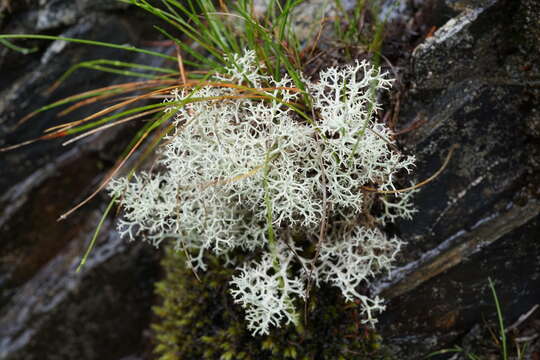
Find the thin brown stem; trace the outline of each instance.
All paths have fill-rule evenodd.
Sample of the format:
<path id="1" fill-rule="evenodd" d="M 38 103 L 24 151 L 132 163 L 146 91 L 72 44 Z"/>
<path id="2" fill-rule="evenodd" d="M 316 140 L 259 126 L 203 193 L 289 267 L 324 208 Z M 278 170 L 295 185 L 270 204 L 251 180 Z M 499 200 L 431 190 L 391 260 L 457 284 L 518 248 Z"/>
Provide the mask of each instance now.
<path id="1" fill-rule="evenodd" d="M 403 189 L 393 190 L 380 190 L 362 185 L 361 189 L 366 191 L 373 192 L 381 194 L 392 194 L 406 192 L 419 188 L 429 183 L 438 177 L 447 166 L 450 160 L 455 149 L 459 147 L 458 143 L 451 146 L 449 153 L 448 153 L 442 166 L 433 175 L 421 182 L 412 186 Z"/>

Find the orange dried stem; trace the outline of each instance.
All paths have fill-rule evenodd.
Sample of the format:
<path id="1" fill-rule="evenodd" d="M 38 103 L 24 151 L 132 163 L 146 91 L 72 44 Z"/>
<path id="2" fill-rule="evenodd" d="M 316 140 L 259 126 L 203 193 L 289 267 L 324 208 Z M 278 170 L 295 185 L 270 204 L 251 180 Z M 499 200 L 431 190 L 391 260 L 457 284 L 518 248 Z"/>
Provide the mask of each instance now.
<path id="1" fill-rule="evenodd" d="M 380 190 L 362 185 L 361 189 L 371 192 L 382 194 L 392 194 L 406 192 L 419 188 L 429 183 L 439 176 L 444 170 L 447 166 L 450 160 L 455 149 L 459 147 L 459 144 L 454 144 L 450 149 L 449 153 L 447 155 L 443 164 L 440 169 L 431 176 L 425 180 L 413 186 L 402 189 L 394 190 Z"/>
<path id="2" fill-rule="evenodd" d="M 148 84 L 152 83 L 156 85 L 164 84 L 169 83 L 175 83 L 175 80 L 147 80 L 145 81 L 134 82 L 114 85 L 113 85 L 87 91 L 77 94 L 66 97 L 55 102 L 57 104 L 62 102 L 66 103 L 71 101 L 75 101 L 82 97 L 89 96 L 94 93 L 102 91 L 106 91 L 125 88 L 125 87 L 136 86 L 139 84 Z M 19 120 L 16 125 L 17 127 L 21 125 L 42 111 L 38 110 L 30 113 L 24 117 Z"/>
<path id="3" fill-rule="evenodd" d="M 104 179 L 95 191 L 77 205 L 66 212 L 59 217 L 58 220 L 59 221 L 63 220 L 72 213 L 87 203 L 95 197 L 109 182 L 119 170 L 126 162 L 141 144 L 148 135 L 148 132 L 142 135 L 141 137 L 128 153 L 109 173 Z"/>

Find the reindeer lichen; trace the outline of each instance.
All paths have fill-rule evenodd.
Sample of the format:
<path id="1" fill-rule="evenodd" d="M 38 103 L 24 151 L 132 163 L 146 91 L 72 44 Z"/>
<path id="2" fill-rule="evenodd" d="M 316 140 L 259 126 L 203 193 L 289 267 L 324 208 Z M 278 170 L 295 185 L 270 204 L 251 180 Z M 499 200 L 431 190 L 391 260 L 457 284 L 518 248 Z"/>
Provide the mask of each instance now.
<path id="1" fill-rule="evenodd" d="M 363 188 L 396 189 L 394 182 L 398 174 L 409 173 L 414 165 L 414 157 L 396 152 L 390 129 L 375 120 L 375 114 L 379 107 L 375 94 L 390 87 L 392 80 L 365 61 L 341 68 L 330 68 L 320 73 L 318 82 L 304 79 L 305 90 L 301 92 L 287 76 L 277 80 L 266 74 L 256 63 L 254 52 L 247 51 L 242 55 L 236 55 L 224 73 L 215 76 L 215 82 L 192 91 L 174 90 L 167 111 L 174 112 L 175 132 L 165 139 L 158 162 L 152 172 L 144 172 L 129 181 L 124 178 L 114 180 L 109 187 L 111 194 L 117 196 L 125 214 L 119 222 L 120 233 L 131 239 L 141 236 L 156 245 L 166 238 L 175 239 L 177 249 L 188 255 L 188 265 L 197 271 L 206 269 L 205 253 L 210 252 L 240 269 L 230 282 L 233 299 L 244 308 L 249 329 L 254 334 L 269 334 L 270 327 L 297 321 L 296 301 L 304 298 L 311 284 L 327 283 L 340 289 L 347 301 L 361 301 L 366 323 L 376 324 L 374 313 L 385 309 L 382 300 L 359 292 L 359 285 L 382 272 L 388 271 L 402 243 L 399 239 L 387 237 L 377 226 L 400 217 L 409 217 L 414 211 L 410 203 L 410 196 L 366 194 Z M 234 252 L 238 249 L 251 253 L 255 258 L 245 264 L 237 263 Z M 378 217 L 369 213 L 376 202 L 383 211 Z M 297 104 L 311 107 L 309 117 Z M 294 233 L 302 233 L 304 241 L 294 241 Z"/>

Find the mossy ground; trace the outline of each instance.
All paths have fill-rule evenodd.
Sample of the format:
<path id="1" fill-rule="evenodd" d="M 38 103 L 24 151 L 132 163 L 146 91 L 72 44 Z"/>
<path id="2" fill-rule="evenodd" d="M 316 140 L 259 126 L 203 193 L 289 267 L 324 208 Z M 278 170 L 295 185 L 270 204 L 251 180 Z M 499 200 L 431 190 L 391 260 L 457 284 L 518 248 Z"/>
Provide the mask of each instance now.
<path id="1" fill-rule="evenodd" d="M 229 281 L 234 271 L 219 264 L 216 259 L 210 258 L 208 271 L 198 274 L 200 281 L 196 277 L 184 264 L 184 254 L 167 249 L 162 264 L 165 273 L 163 279 L 155 287 L 161 303 L 154 308 L 156 319 L 153 325 L 155 341 L 155 351 L 161 360 L 185 360 L 236 359 L 240 360 L 301 359 L 391 359 L 381 348 L 380 338 L 377 334 L 361 325 L 357 304 L 344 302 L 338 292 L 330 288 L 313 288 L 314 294 L 309 301 L 307 319 L 302 312 L 302 329 L 291 325 L 281 328 L 274 328 L 269 336 L 252 336 L 247 329 L 243 313 L 239 305 L 234 304 L 229 293 Z"/>

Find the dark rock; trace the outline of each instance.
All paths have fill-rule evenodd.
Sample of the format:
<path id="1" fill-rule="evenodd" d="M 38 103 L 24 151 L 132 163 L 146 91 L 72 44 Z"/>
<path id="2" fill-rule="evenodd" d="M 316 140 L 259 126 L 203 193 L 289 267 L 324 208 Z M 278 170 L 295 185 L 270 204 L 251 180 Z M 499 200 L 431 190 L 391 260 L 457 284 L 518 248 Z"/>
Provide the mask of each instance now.
<path id="1" fill-rule="evenodd" d="M 103 359 L 140 358 L 147 348 L 146 330 L 149 324 L 154 282 L 157 277 L 159 252 L 141 245 L 128 245 L 119 239 L 111 223 L 106 220 L 95 248 L 81 273 L 76 273 L 75 269 L 88 245 L 108 200 L 106 196 L 99 197 L 62 222 L 57 222 L 58 217 L 93 191 L 127 145 L 138 126 L 105 132 L 69 147 L 62 147 L 59 141 L 45 141 L 0 154 L 0 238 L 0 359 Z M 71 43 L 17 40 L 16 45 L 31 47 L 38 46 L 38 51 L 25 56 L 0 46 L 0 148 L 40 136 L 46 128 L 62 122 L 77 120 L 100 109 L 101 104 L 77 111 L 62 119 L 57 118 L 55 111 L 42 113 L 23 124 L 18 123 L 22 117 L 42 106 L 80 92 L 133 79 L 94 71 L 78 70 L 53 93 L 47 90 L 70 67 L 82 61 L 103 58 L 109 58 L 160 66 L 163 60 L 101 47 L 82 46 Z M 59 1 L 38 3 L 15 2 L 2 25 L 4 33 L 15 32 L 36 33 L 37 18 L 45 11 L 57 18 L 57 28 L 51 21 L 49 30 L 59 35 L 125 44 L 138 44 L 154 23 L 132 9 L 117 13 L 105 11 L 110 8 L 118 9 L 118 1 Z M 64 17 L 69 11 L 74 6 L 77 10 L 74 18 Z"/>
<path id="2" fill-rule="evenodd" d="M 56 28 L 60 26 L 72 25 L 76 23 L 78 19 L 84 16 L 88 13 L 99 11 L 122 9 L 127 8 L 128 4 L 119 1 L 97 0 L 52 0 L 52 1 L 42 2 L 37 14 L 37 21 L 35 29 L 39 31 Z"/>
<path id="3" fill-rule="evenodd" d="M 45 129 L 63 122 L 79 119 L 89 114 L 91 110 L 74 112 L 70 116 L 59 119 L 54 112 L 45 112 L 23 124 L 19 124 L 19 120 L 32 111 L 62 98 L 94 88 L 109 85 L 114 81 L 127 80 L 115 78 L 111 81 L 111 76 L 105 73 L 87 70 L 77 70 L 69 81 L 52 94 L 48 91 L 57 79 L 70 67 L 82 61 L 111 58 L 121 60 L 134 59 L 131 54 L 108 48 L 81 45 L 59 41 L 53 41 L 43 50 L 22 61 L 13 61 L 23 56 L 12 52 L 5 58 L 0 57 L 0 64 L 3 71 L 0 84 L 0 147 L 38 137 Z M 19 182 L 40 167 L 44 166 L 67 149 L 59 146 L 60 141 L 50 141 L 37 146 L 31 146 L 12 152 L 0 158 L 0 166 L 5 172 L 0 179 L 0 188 L 6 188 L 9 184 Z M 136 42 L 137 31 L 126 23 L 124 19 L 113 15 L 105 16 L 91 15 L 80 19 L 78 23 L 61 34 L 67 37 L 76 37 L 99 41 L 105 41 L 123 44 Z M 148 58 L 138 57 L 138 61 L 149 62 Z"/>
<path id="4" fill-rule="evenodd" d="M 468 9 L 480 8 L 491 2 L 491 0 L 445 0 L 444 2 L 447 6 L 452 8 L 458 11 L 462 11 Z"/>
<path id="5" fill-rule="evenodd" d="M 418 158 L 418 178 L 425 179 L 437 171 L 450 151 L 454 151 L 448 166 L 435 181 L 422 188 L 415 201 L 419 210 L 412 222 L 398 224 L 400 234 L 408 243 L 399 266 L 394 272 L 391 280 L 377 284 L 373 289 L 391 301 L 381 319 L 382 334 L 399 359 L 418 359 L 433 351 L 445 348 L 483 321 L 482 317 L 493 319 L 496 315 L 487 279 L 494 279 L 506 321 L 514 321 L 540 300 L 540 269 L 538 265 L 540 250 L 537 240 L 540 232 L 540 203 L 539 196 L 540 170 L 538 133 L 540 94 L 538 90 L 540 70 L 537 62 L 540 39 L 527 30 L 540 15 L 535 1 L 482 1 L 479 7 L 464 6 L 462 13 L 439 29 L 415 49 L 411 62 L 412 85 L 402 107 L 403 128 L 422 125 L 400 138 L 403 145 Z"/>
<path id="6" fill-rule="evenodd" d="M 149 305 L 153 295 L 153 283 L 156 278 L 156 251 L 139 243 L 138 247 L 127 244 L 119 238 L 111 223 L 106 223 L 104 231 L 108 235 L 95 249 L 81 273 L 75 272 L 81 254 L 90 240 L 94 224 L 100 218 L 100 210 L 86 215 L 93 219 L 77 230 L 74 237 L 85 241 L 72 241 L 55 253 L 54 258 L 45 265 L 30 279 L 17 289 L 16 294 L 4 305 L 0 314 L 0 359 L 118 359 L 141 349 L 143 333 L 150 319 Z"/>
<path id="7" fill-rule="evenodd" d="M 540 35 L 540 3 L 535 0 L 522 0 L 522 8 L 523 26 L 524 36 L 528 39 L 528 43 L 534 47 L 536 51 L 540 51 L 540 41 L 539 43 Z"/>

